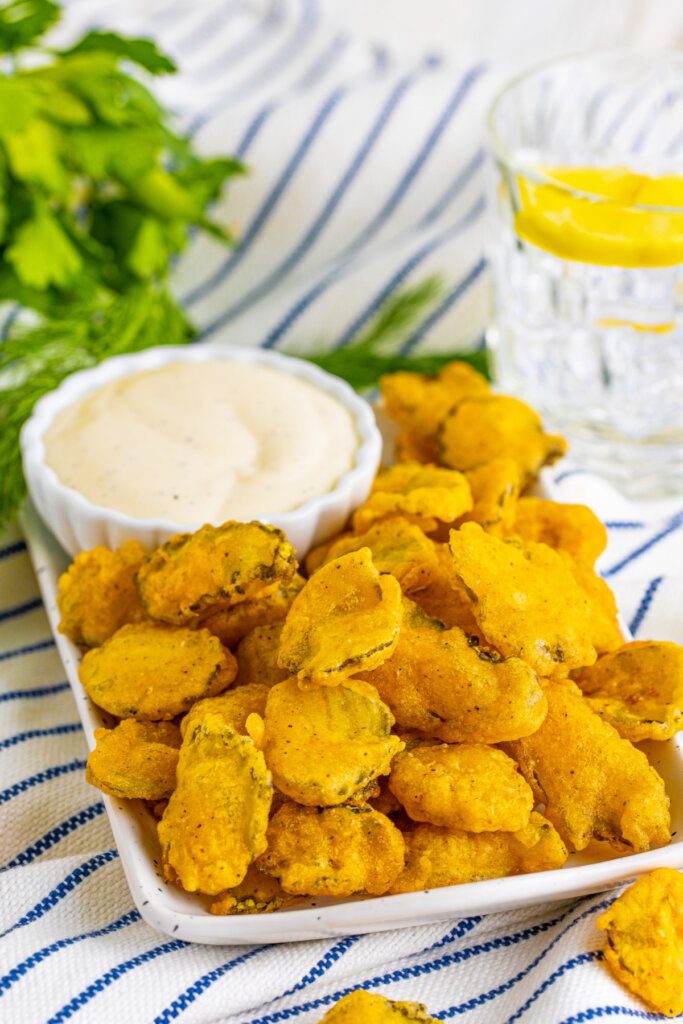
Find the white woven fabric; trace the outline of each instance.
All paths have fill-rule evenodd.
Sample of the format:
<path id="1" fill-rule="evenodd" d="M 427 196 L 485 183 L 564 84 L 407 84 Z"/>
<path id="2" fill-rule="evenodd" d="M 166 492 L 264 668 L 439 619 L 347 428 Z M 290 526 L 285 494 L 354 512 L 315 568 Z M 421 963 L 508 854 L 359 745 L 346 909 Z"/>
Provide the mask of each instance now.
<path id="1" fill-rule="evenodd" d="M 198 240 L 178 269 L 177 287 L 208 336 L 243 343 L 305 348 L 317 343 L 343 344 L 395 286 L 441 270 L 449 281 L 449 292 L 436 313 L 416 329 L 409 346 L 477 345 L 486 322 L 485 274 L 481 251 L 481 112 L 493 85 L 492 75 L 477 68 L 456 68 L 437 55 L 416 55 L 412 61 L 353 42 L 317 0 L 219 0 L 112 5 L 73 0 L 65 35 L 93 22 L 156 36 L 183 66 L 179 79 L 159 82 L 160 94 L 194 130 L 206 151 L 240 151 L 252 168 L 251 176 L 232 187 L 223 215 L 242 227 L 243 243 L 233 254 Z M 578 1024 L 607 1016 L 658 1019 L 613 982 L 601 962 L 595 917 L 615 893 L 557 905 L 367 936 L 260 948 L 192 946 L 155 933 L 140 919 L 126 884 L 98 793 L 83 781 L 86 746 L 20 535 L 10 530 L 0 541 L 0 1020 L 30 1024 L 76 1019 L 84 1024 L 181 1020 L 233 1024 L 318 1021 L 340 993 L 361 985 L 391 997 L 422 1000 L 437 1017 L 495 1024 L 520 1020 L 556 1024 Z M 672 572 L 680 562 L 682 506 L 635 508 L 574 467 L 559 466 L 554 475 L 560 498 L 589 502 L 610 524 L 610 545 L 601 565 L 635 634 L 683 641 L 680 617 L 681 581 Z"/>

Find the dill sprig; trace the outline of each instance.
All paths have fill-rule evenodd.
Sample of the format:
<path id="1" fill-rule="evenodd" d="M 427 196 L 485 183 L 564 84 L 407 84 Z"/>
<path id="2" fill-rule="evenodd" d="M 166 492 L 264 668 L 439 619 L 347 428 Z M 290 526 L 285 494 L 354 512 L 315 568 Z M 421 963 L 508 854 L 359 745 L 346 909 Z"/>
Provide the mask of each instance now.
<path id="1" fill-rule="evenodd" d="M 329 351 L 319 350 L 306 357 L 324 370 L 343 378 L 357 390 L 366 390 L 375 387 L 383 374 L 405 370 L 434 375 L 448 363 L 456 359 L 466 361 L 485 376 L 490 377 L 488 357 L 486 351 L 434 353 L 419 355 L 401 354 L 401 349 L 418 323 L 426 318 L 444 294 L 443 279 L 436 274 L 413 286 L 395 293 L 386 300 L 364 332 L 352 340 L 344 347 Z"/>
<path id="2" fill-rule="evenodd" d="M 180 344 L 190 339 L 194 331 L 169 294 L 163 289 L 141 286 L 119 297 L 105 296 L 98 303 L 75 307 L 62 317 L 53 317 L 32 326 L 15 326 L 0 346 L 0 525 L 13 518 L 26 492 L 19 443 L 21 428 L 32 412 L 35 403 L 73 372 L 95 366 L 105 358 L 158 345 Z"/>

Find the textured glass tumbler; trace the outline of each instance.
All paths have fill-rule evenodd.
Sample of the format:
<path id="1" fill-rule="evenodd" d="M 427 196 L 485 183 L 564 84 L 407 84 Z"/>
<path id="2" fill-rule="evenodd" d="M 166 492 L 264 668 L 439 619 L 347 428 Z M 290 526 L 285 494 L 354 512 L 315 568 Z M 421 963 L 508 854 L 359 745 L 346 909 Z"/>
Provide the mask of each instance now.
<path id="1" fill-rule="evenodd" d="M 549 428 L 565 433 L 579 462 L 613 480 L 629 495 L 650 497 L 683 491 L 683 57 L 671 54 L 652 57 L 612 53 L 562 59 L 528 72 L 507 86 L 494 102 L 489 115 L 491 251 L 496 317 L 490 335 L 500 386 L 538 408 Z"/>

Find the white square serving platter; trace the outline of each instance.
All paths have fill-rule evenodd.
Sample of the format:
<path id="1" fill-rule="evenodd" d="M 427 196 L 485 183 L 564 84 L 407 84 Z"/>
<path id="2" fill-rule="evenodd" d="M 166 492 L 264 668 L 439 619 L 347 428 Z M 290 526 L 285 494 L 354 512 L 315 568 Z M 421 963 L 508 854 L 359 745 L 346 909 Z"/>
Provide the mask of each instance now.
<path id="1" fill-rule="evenodd" d="M 220 945 L 225 944 L 277 943 L 379 931 L 492 912 L 599 892 L 661 866 L 683 868 L 683 741 L 680 736 L 663 743 L 639 744 L 664 779 L 671 801 L 673 836 L 671 846 L 641 854 L 618 854 L 605 844 L 592 843 L 583 853 L 571 855 L 563 869 L 515 876 L 395 896 L 355 898 L 342 901 L 310 900 L 271 914 L 242 916 L 213 916 L 208 912 L 209 898 L 186 893 L 163 879 L 155 822 L 141 801 L 124 802 L 102 795 L 122 864 L 135 903 L 143 918 L 155 929 L 186 941 Z M 89 700 L 77 676 L 81 655 L 75 646 L 57 630 L 59 619 L 56 602 L 59 577 L 69 564 L 68 557 L 28 501 L 22 515 L 22 525 L 55 640 L 69 680 L 90 749 L 95 748 L 94 731 L 98 726 L 115 724 Z"/>

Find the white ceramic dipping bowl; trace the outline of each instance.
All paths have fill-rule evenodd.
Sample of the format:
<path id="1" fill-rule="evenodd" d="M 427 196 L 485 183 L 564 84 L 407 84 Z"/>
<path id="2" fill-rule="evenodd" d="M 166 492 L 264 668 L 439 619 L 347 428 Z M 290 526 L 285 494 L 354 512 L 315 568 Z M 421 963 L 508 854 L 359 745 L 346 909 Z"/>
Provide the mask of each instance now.
<path id="1" fill-rule="evenodd" d="M 305 381 L 337 399 L 352 415 L 359 440 L 354 466 L 339 479 L 333 490 L 309 499 L 296 509 L 270 515 L 266 509 L 258 519 L 283 530 L 301 558 L 314 546 L 340 530 L 351 513 L 367 496 L 380 461 L 382 442 L 371 407 L 342 380 L 323 371 L 309 362 L 262 349 L 233 347 L 218 343 L 204 343 L 185 347 L 158 347 L 138 353 L 110 358 L 96 367 L 72 374 L 53 391 L 38 401 L 31 416 L 22 429 L 21 442 L 24 471 L 30 495 L 39 513 L 71 557 L 101 544 L 113 549 L 130 539 L 136 539 L 150 551 L 176 534 L 196 531 L 203 523 L 184 523 L 161 519 L 132 517 L 115 510 L 94 504 L 78 491 L 62 483 L 53 469 L 46 463 L 43 437 L 57 414 L 84 396 L 113 380 L 175 362 L 200 362 L 219 359 L 238 363 L 264 365 Z"/>

